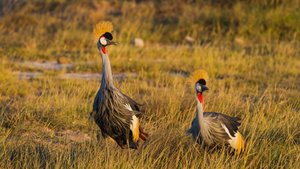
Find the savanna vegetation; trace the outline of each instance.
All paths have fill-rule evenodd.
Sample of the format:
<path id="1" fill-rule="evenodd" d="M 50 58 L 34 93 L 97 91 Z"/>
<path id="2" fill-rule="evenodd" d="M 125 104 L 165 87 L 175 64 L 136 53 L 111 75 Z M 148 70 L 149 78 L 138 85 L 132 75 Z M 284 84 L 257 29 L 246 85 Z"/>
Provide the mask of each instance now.
<path id="1" fill-rule="evenodd" d="M 300 168 L 300 2 L 296 0 L 178 0 L 112 1 L 90 0 L 86 1 L 74 0 L 2 0 L 0 4 L 0 168 Z M 94 24 L 105 19 L 111 21 L 114 26 L 114 40 L 118 41 L 120 45 L 107 47 L 114 74 L 121 74 L 125 77 L 115 79 L 116 86 L 125 93 L 142 103 L 144 112 L 141 123 L 151 136 L 138 150 L 123 150 L 110 140 L 96 139 L 99 128 L 89 117 L 94 97 L 99 87 L 99 78 L 63 78 L 70 74 L 96 74 L 101 72 L 101 61 L 92 32 Z M 195 99 L 193 86 L 188 82 L 188 74 L 202 67 L 211 75 L 207 86 L 211 89 L 205 95 L 205 109 L 243 118 L 241 129 L 247 143 L 246 151 L 240 156 L 231 155 L 226 147 L 213 151 L 199 147 L 186 132 L 195 114 Z M 50 63 L 60 67 L 57 69 L 31 66 L 39 63 Z M 142 47 L 138 47 L 132 44 L 133 38 L 142 38 L 146 44 Z M 24 72 L 35 76 L 21 76 Z"/>

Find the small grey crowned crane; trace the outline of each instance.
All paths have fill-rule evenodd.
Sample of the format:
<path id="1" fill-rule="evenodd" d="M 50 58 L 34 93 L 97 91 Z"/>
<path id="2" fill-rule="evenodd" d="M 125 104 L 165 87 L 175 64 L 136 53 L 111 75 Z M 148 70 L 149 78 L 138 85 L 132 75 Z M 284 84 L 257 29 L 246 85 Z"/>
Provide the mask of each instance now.
<path id="1" fill-rule="evenodd" d="M 203 98 L 203 92 L 209 89 L 206 85 L 208 77 L 207 72 L 201 69 L 195 72 L 194 72 L 191 78 L 195 86 L 196 94 L 196 103 L 197 101 L 196 110 L 196 115 L 192 122 L 191 127 L 188 132 L 192 134 L 194 139 L 200 144 L 203 143 L 209 147 L 219 145 L 228 145 L 235 149 L 236 154 L 239 154 L 244 151 L 245 142 L 242 136 L 238 130 L 238 128 L 240 125 L 240 119 L 236 117 L 231 117 L 227 115 L 215 112 L 204 112 L 203 103 L 204 105 Z"/>
<path id="2" fill-rule="evenodd" d="M 124 94 L 118 89 L 114 86 L 111 68 L 109 58 L 107 54 L 106 48 L 107 46 L 117 44 L 111 40 L 113 39 L 111 32 L 113 28 L 112 23 L 107 21 L 98 23 L 94 29 L 94 33 L 98 40 L 97 44 L 102 60 L 102 76 L 101 85 L 94 100 L 92 116 L 99 127 L 104 138 L 111 137 L 122 148 L 128 148 L 137 149 L 139 139 L 145 141 L 148 136 L 149 135 L 141 130 L 140 126 L 138 117 L 141 113 L 138 103 L 128 96 Z"/>

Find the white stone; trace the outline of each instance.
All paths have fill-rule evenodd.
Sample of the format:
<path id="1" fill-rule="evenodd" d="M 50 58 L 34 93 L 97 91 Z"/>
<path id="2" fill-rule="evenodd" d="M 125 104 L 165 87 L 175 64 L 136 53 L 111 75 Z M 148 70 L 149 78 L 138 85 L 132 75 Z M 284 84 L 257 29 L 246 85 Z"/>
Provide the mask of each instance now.
<path id="1" fill-rule="evenodd" d="M 144 47 L 144 43 L 143 39 L 139 38 L 134 38 L 132 42 L 134 46 L 139 47 Z"/>
<path id="2" fill-rule="evenodd" d="M 185 39 L 188 43 L 194 43 L 195 39 L 194 38 L 190 36 L 186 36 Z"/>

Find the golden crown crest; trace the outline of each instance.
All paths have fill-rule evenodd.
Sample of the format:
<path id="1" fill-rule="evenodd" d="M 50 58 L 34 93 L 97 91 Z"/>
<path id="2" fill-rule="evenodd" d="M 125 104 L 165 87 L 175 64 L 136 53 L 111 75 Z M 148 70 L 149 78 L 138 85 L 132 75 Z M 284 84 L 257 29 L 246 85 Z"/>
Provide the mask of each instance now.
<path id="1" fill-rule="evenodd" d="M 194 72 L 190 75 L 189 80 L 192 84 L 193 85 L 198 81 L 201 79 L 205 80 L 206 84 L 208 83 L 209 77 L 207 72 L 203 69 L 200 69 Z"/>
<path id="2" fill-rule="evenodd" d="M 102 35 L 107 32 L 110 32 L 110 34 L 113 30 L 113 26 L 111 22 L 109 21 L 104 21 L 97 23 L 94 28 L 93 33 L 96 39 L 97 39 Z"/>

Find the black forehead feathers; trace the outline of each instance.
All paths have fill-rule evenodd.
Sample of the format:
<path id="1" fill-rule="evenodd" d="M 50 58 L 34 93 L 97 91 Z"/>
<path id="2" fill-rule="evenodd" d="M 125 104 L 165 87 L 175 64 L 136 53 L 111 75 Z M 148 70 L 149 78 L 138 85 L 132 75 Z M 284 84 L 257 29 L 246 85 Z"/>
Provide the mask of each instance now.
<path id="1" fill-rule="evenodd" d="M 201 79 L 196 82 L 202 85 L 206 85 L 206 81 L 203 79 Z"/>
<path id="2" fill-rule="evenodd" d="M 107 32 L 104 34 L 103 35 L 106 39 L 113 40 L 113 37 L 111 33 Z"/>

